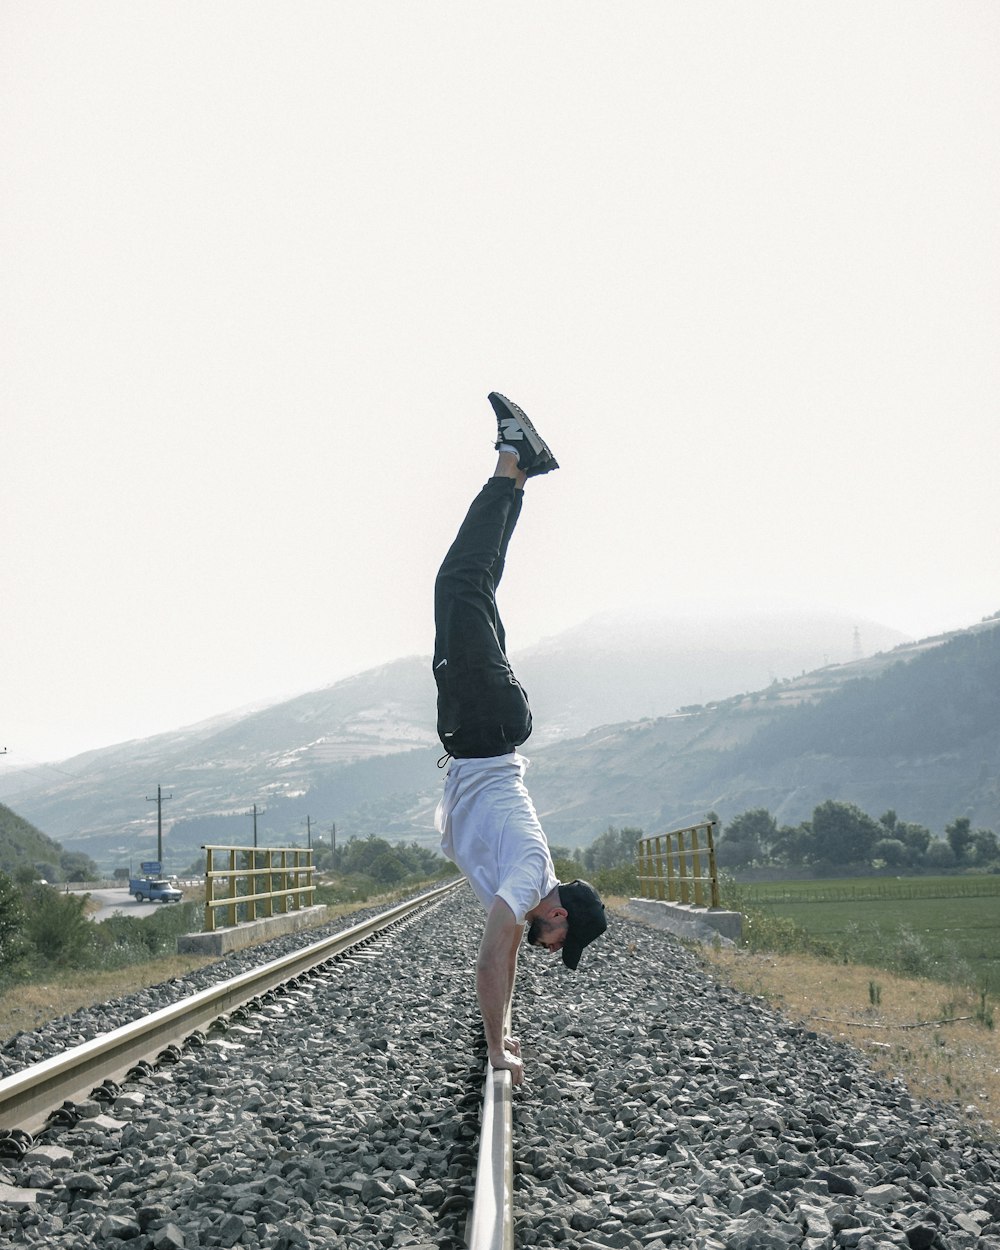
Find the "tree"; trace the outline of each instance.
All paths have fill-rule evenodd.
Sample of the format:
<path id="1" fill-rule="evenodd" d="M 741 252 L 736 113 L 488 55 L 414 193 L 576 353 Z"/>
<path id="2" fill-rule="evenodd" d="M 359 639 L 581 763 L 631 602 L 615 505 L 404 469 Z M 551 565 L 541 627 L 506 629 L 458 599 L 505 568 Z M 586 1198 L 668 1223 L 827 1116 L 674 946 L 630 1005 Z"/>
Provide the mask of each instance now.
<path id="1" fill-rule="evenodd" d="M 345 874 L 369 874 L 370 866 L 380 857 L 391 853 L 393 849 L 387 841 L 374 835 L 370 835 L 364 839 L 351 838 L 343 846 L 338 846 L 336 868 Z"/>
<path id="2" fill-rule="evenodd" d="M 849 864 L 866 863 L 871 860 L 875 843 L 884 828 L 854 804 L 828 800 L 814 809 L 812 820 L 813 848 L 816 859 L 827 864 Z"/>
<path id="3" fill-rule="evenodd" d="M 985 867 L 1000 861 L 1000 844 L 995 833 L 990 830 L 982 829 L 976 831 L 973 837 L 972 850 L 974 861 L 977 866 Z"/>
<path id="4" fill-rule="evenodd" d="M 956 862 L 954 850 L 948 841 L 935 839 L 928 848 L 925 857 L 925 866 L 936 869 L 946 869 L 954 867 Z"/>
<path id="5" fill-rule="evenodd" d="M 25 921 L 25 916 L 21 894 L 9 877 L 0 872 L 0 970 L 10 970 L 22 957 L 25 949 L 22 935 Z"/>
<path id="6" fill-rule="evenodd" d="M 966 817 L 958 817 L 945 827 L 945 836 L 954 853 L 956 863 L 960 865 L 967 862 L 969 858 L 969 853 L 973 843 L 974 836 L 971 829 L 971 820 Z"/>
<path id="7" fill-rule="evenodd" d="M 770 858 L 772 847 L 778 838 L 778 828 L 775 819 L 767 809 L 758 808 L 749 810 L 735 817 L 726 827 L 717 851 L 718 863 L 722 866 L 739 867 Z"/>
<path id="8" fill-rule="evenodd" d="M 616 828 L 610 825 L 605 833 L 598 836 L 582 853 L 582 861 L 586 871 L 593 872 L 602 869 L 634 864 L 636 860 L 636 844 L 645 836 L 642 829 L 631 827 Z"/>
<path id="9" fill-rule="evenodd" d="M 799 866 L 809 861 L 812 855 L 813 841 L 811 822 L 803 822 L 797 826 L 782 826 L 772 841 L 771 853 L 774 861 L 785 866 Z"/>
<path id="10" fill-rule="evenodd" d="M 83 882 L 92 882 L 98 880 L 102 875 L 94 861 L 87 855 L 76 852 L 64 852 L 60 857 L 60 866 L 63 881 L 76 883 Z"/>
<path id="11" fill-rule="evenodd" d="M 377 883 L 385 885 L 393 885 L 404 879 L 408 874 L 407 868 L 399 856 L 390 851 L 377 856 L 368 866 L 367 872 Z"/>
<path id="12" fill-rule="evenodd" d="M 898 867 L 906 863 L 908 858 L 908 849 L 903 841 L 897 838 L 880 838 L 873 847 L 873 859 L 882 861 L 887 867 Z"/>
<path id="13" fill-rule="evenodd" d="M 408 846 L 401 842 L 392 844 L 374 834 L 363 839 L 353 838 L 339 845 L 333 861 L 328 855 L 316 856 L 314 861 L 319 868 L 329 864 L 338 874 L 368 876 L 383 884 L 392 884 L 410 877 L 422 877 L 435 876 L 444 871 L 446 862 L 436 851 L 422 846 L 414 840 Z"/>
<path id="14" fill-rule="evenodd" d="M 914 823 L 900 821 L 896 826 L 892 836 L 902 841 L 906 848 L 906 858 L 904 862 L 909 865 L 917 865 L 922 863 L 933 838 L 931 831 L 924 826 Z"/>

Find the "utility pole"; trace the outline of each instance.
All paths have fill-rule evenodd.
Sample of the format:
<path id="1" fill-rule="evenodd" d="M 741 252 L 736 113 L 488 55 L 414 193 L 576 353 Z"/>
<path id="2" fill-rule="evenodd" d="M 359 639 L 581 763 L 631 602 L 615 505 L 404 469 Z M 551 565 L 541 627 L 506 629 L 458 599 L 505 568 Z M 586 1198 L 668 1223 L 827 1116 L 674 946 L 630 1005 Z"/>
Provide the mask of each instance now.
<path id="1" fill-rule="evenodd" d="M 333 821 L 331 829 L 331 837 L 332 863 L 335 858 L 336 852 L 336 823 Z"/>
<path id="2" fill-rule="evenodd" d="M 311 850 L 311 820 L 309 815 L 307 814 L 306 820 L 307 828 L 307 847 Z"/>
<path id="3" fill-rule="evenodd" d="M 157 860 L 160 865 L 160 873 L 162 873 L 163 856 L 162 849 L 162 802 L 173 798 L 172 794 L 165 796 L 162 795 L 161 786 L 158 784 L 156 800 L 146 795 L 146 801 L 155 801 L 157 804 Z"/>
<path id="4" fill-rule="evenodd" d="M 258 846 L 257 818 L 258 810 L 256 803 L 253 804 L 253 843 L 255 850 Z"/>

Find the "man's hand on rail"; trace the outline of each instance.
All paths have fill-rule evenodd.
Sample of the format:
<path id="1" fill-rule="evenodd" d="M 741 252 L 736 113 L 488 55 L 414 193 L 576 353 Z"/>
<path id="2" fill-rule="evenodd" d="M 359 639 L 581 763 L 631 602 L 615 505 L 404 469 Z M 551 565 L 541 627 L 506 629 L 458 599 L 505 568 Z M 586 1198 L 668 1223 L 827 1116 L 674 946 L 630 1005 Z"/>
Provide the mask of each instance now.
<path id="1" fill-rule="evenodd" d="M 523 1064 L 520 1058 L 506 1050 L 497 1054 L 490 1053 L 489 1061 L 494 1070 L 507 1070 L 511 1072 L 512 1084 L 517 1087 L 523 1083 Z"/>
<path id="2" fill-rule="evenodd" d="M 523 1078 L 523 1068 L 519 1055 L 520 1048 L 516 1040 L 508 1037 L 506 1031 L 508 1008 L 511 996 L 513 971 L 516 964 L 516 952 L 523 930 L 523 925 L 518 925 L 508 904 L 498 896 L 488 915 L 478 955 L 476 968 L 477 990 L 490 1062 L 495 1069 L 511 1071 L 514 1085 L 520 1084 Z"/>

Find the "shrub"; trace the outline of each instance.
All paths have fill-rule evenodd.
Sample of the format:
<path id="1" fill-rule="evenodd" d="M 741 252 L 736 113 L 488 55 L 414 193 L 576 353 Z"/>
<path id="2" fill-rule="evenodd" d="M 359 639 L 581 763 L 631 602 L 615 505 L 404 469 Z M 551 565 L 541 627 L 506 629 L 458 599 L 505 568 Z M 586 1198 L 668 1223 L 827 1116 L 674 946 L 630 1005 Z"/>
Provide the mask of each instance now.
<path id="1" fill-rule="evenodd" d="M 895 941 L 891 956 L 894 967 L 901 973 L 920 976 L 929 974 L 932 962 L 928 949 L 917 933 L 908 926 L 901 925 L 895 935 Z"/>
<path id="2" fill-rule="evenodd" d="M 178 935 L 201 929 L 201 906 L 196 901 L 177 904 L 164 905 L 152 916 L 144 918 L 120 915 L 111 916 L 100 925 L 94 926 L 95 938 L 92 959 L 94 965 L 106 969 L 114 969 L 145 962 L 152 958 L 175 952 Z"/>
<path id="3" fill-rule="evenodd" d="M 24 929 L 24 935 L 42 961 L 63 967 L 82 967 L 87 965 L 93 949 L 93 927 L 85 913 L 85 896 L 63 894 L 47 886 L 35 886 L 26 891 L 27 918 Z"/>
<path id="4" fill-rule="evenodd" d="M 379 892 L 379 886 L 372 877 L 362 874 L 353 874 L 343 877 L 338 877 L 334 881 L 317 886 L 314 897 L 317 904 L 330 905 L 349 903 L 365 903 L 371 897 Z"/>
<path id="5" fill-rule="evenodd" d="M 724 874 L 720 874 L 720 891 L 722 906 L 741 912 L 743 917 L 742 938 L 744 947 L 754 952 L 768 951 L 781 954 L 804 953 L 841 960 L 845 958 L 843 949 L 835 944 L 814 937 L 787 917 L 781 917 L 765 905 L 754 905 L 747 902 L 748 890 Z"/>
<path id="6" fill-rule="evenodd" d="M 781 954 L 804 953 L 831 955 L 836 953 L 829 944 L 819 942 L 787 917 L 780 917 L 765 907 L 754 907 L 743 911 L 743 944 L 753 952 L 768 951 Z"/>
<path id="7" fill-rule="evenodd" d="M 600 869 L 590 878 L 591 882 L 602 895 L 630 897 L 638 897 L 639 891 L 637 869 L 633 863 Z"/>
<path id="8" fill-rule="evenodd" d="M 564 854 L 553 854 L 553 864 L 556 875 L 560 881 L 571 881 L 585 874 L 579 861 Z"/>

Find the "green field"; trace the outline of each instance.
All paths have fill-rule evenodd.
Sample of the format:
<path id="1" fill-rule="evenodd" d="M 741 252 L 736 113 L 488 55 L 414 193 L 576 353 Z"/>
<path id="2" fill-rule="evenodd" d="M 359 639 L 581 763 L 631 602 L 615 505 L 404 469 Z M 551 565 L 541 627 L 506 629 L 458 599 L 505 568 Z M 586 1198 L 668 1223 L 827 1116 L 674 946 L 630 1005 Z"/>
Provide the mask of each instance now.
<path id="1" fill-rule="evenodd" d="M 741 909 L 761 908 L 777 917 L 787 918 L 818 940 L 829 943 L 852 961 L 975 987 L 994 996 L 1000 994 L 1000 876 L 926 878 L 871 878 L 764 883 L 735 887 Z"/>

